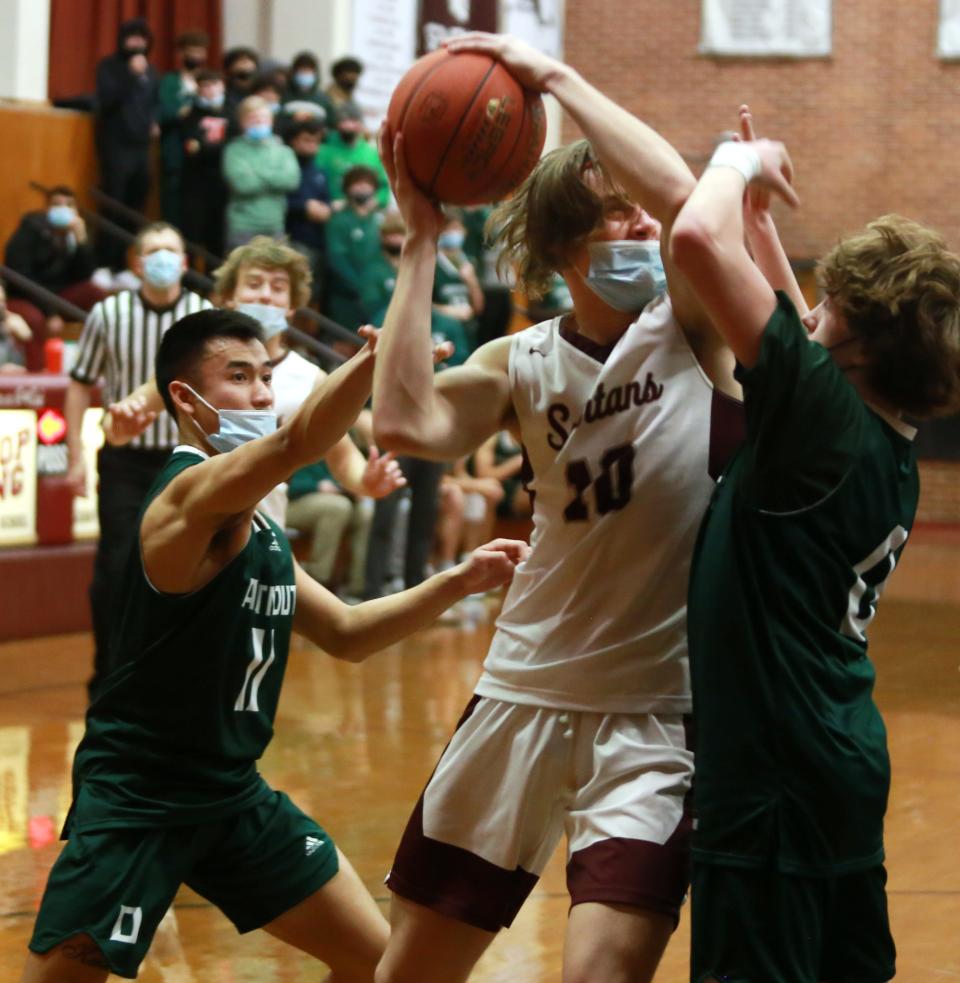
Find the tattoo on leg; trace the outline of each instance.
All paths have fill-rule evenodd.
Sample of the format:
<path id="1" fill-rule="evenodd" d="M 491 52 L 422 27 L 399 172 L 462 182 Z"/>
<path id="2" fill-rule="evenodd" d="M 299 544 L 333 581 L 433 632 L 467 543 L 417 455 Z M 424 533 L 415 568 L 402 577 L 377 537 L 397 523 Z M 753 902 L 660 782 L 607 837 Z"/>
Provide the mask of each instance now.
<path id="1" fill-rule="evenodd" d="M 87 942 L 74 942 L 66 942 L 62 948 L 63 955 L 67 958 L 76 961 L 85 966 L 106 969 L 111 968 L 103 956 L 99 948 L 94 944 Z"/>

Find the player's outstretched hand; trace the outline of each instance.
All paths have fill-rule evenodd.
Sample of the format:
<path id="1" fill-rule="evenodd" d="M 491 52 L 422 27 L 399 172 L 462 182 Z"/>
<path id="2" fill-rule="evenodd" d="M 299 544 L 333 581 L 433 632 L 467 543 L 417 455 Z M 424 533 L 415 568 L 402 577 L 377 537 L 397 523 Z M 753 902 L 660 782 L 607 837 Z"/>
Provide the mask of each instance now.
<path id="1" fill-rule="evenodd" d="M 103 426 L 105 438 L 112 446 L 123 446 L 144 432 L 157 418 L 157 412 L 146 408 L 146 401 L 141 397 L 131 396 L 123 400 L 109 405 Z"/>
<path id="2" fill-rule="evenodd" d="M 564 67 L 561 63 L 525 42 L 512 36 L 477 32 L 470 32 L 443 41 L 443 45 L 453 53 L 470 51 L 487 54 L 499 60 L 524 87 L 541 92 L 546 91 L 549 79 Z"/>
<path id="3" fill-rule="evenodd" d="M 512 580 L 516 567 L 529 556 L 530 548 L 528 544 L 522 541 L 497 539 L 477 548 L 463 565 L 464 582 L 468 593 L 480 593 L 508 583 Z"/>
<path id="4" fill-rule="evenodd" d="M 415 184 L 407 168 L 402 133 L 394 133 L 386 122 L 382 125 L 378 138 L 379 152 L 393 193 L 405 223 L 408 237 L 419 234 L 436 239 L 442 230 L 444 219 L 439 205 L 428 198 Z"/>
<path id="5" fill-rule="evenodd" d="M 760 173 L 753 181 L 779 195 L 790 207 L 798 207 L 800 203 L 799 197 L 792 186 L 793 174 L 793 165 L 785 146 L 782 142 L 765 139 L 757 139 L 746 144 L 752 147 L 759 156 L 761 167 Z"/>
<path id="6" fill-rule="evenodd" d="M 748 221 L 759 222 L 769 217 L 770 189 L 756 182 L 752 182 L 748 188 L 745 197 L 745 217 Z M 738 139 L 744 142 L 754 142 L 756 137 L 752 114 L 747 104 L 742 104 L 738 109 L 739 131 Z"/>
<path id="7" fill-rule="evenodd" d="M 405 486 L 407 482 L 394 458 L 393 452 L 388 452 L 382 456 L 375 445 L 371 445 L 368 460 L 362 476 L 361 482 L 365 495 L 375 499 L 380 499 Z"/>

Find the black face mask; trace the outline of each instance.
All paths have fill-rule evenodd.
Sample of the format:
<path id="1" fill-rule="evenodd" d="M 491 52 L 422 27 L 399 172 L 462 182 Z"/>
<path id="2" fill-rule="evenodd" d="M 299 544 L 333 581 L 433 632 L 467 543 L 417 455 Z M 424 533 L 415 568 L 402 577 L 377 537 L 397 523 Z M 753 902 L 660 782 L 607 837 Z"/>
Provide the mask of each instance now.
<path id="1" fill-rule="evenodd" d="M 341 89 L 346 92 L 352 92 L 355 88 L 357 84 L 357 80 L 345 80 L 343 81 L 339 81 L 338 84 Z"/>
<path id="2" fill-rule="evenodd" d="M 362 206 L 368 203 L 375 195 L 371 192 L 362 193 L 356 192 L 352 192 L 347 195 L 351 202 L 358 206 Z"/>
<path id="3" fill-rule="evenodd" d="M 133 48 L 125 48 L 123 51 L 123 57 L 128 60 L 137 55 L 147 55 L 147 47 L 135 47 Z"/>
<path id="4" fill-rule="evenodd" d="M 231 82 L 236 85 L 247 85 L 253 78 L 255 74 L 251 71 L 238 71 L 230 73 Z"/>
<path id="5" fill-rule="evenodd" d="M 201 58 L 190 56 L 183 58 L 183 66 L 189 71 L 194 71 L 204 65 L 205 60 Z"/>
<path id="6" fill-rule="evenodd" d="M 399 256 L 402 251 L 402 244 L 390 243 L 382 243 L 382 248 L 385 253 L 391 256 Z"/>
<path id="7" fill-rule="evenodd" d="M 355 143 L 359 135 L 356 131 L 349 131 L 337 130 L 343 142 L 348 145 Z"/>

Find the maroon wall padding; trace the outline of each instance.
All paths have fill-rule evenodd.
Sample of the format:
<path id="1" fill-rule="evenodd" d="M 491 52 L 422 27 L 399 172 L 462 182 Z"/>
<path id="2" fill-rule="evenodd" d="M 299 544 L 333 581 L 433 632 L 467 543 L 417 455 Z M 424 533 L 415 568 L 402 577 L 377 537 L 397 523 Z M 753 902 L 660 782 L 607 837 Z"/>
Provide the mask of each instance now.
<path id="1" fill-rule="evenodd" d="M 78 543 L 61 546 L 34 547 L 0 550 L 0 581 L 3 585 L 3 599 L 0 603 L 0 641 L 89 630 L 91 625 L 88 591 L 92 576 L 95 543 Z"/>

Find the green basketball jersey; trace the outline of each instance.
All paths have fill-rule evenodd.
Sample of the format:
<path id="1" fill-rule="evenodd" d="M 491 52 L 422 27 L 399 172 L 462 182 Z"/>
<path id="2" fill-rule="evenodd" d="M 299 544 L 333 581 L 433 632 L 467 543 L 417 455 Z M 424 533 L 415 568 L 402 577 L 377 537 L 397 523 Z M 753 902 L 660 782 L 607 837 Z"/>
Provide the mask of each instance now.
<path id="1" fill-rule="evenodd" d="M 86 829 L 207 822 L 241 811 L 272 794 L 255 766 L 270 740 L 286 662 L 296 599 L 293 561 L 288 541 L 277 526 L 256 512 L 247 545 L 209 584 L 191 594 L 161 594 L 150 584 L 143 567 L 138 543 L 129 557 L 110 648 L 117 653 L 117 664 L 87 712 L 86 731 L 75 758 L 73 822 Z M 140 519 L 151 501 L 182 471 L 205 460 L 201 452 L 181 446 L 171 455 L 147 496 Z"/>
<path id="2" fill-rule="evenodd" d="M 696 737 L 694 856 L 699 860 L 748 866 L 771 864 L 784 873 L 833 874 L 871 866 L 883 860 L 882 828 L 890 777 L 884 725 L 872 697 L 875 673 L 867 654 L 866 629 L 911 528 L 918 500 L 918 476 L 909 427 L 866 406 L 823 347 L 810 341 L 789 299 L 779 294 L 777 308 L 766 327 L 758 363 L 737 373 L 744 387 L 747 439 L 718 485 L 700 533 L 691 579 L 688 616 Z"/>

